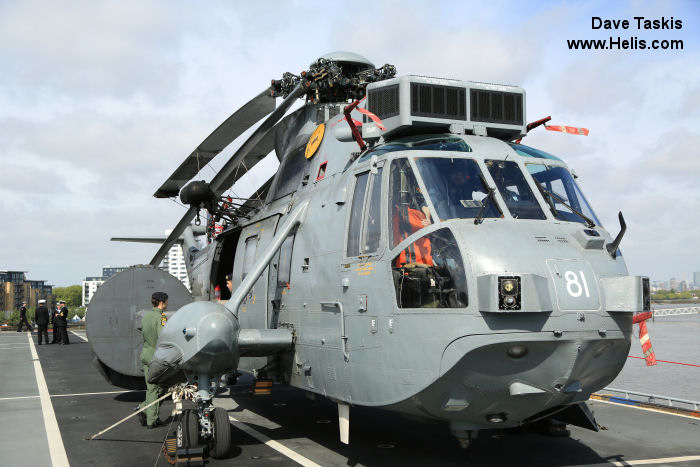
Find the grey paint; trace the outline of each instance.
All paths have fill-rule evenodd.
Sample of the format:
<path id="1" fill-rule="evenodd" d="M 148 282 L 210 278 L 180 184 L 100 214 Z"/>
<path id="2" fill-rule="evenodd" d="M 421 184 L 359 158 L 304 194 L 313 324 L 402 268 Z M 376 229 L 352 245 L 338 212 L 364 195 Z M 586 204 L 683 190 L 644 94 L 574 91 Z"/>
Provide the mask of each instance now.
<path id="1" fill-rule="evenodd" d="M 269 202 L 248 222 L 235 226 L 241 230 L 233 268 L 234 279 L 241 277 L 245 239 L 259 234 L 262 247 L 254 271 L 242 283 L 227 306 L 202 304 L 201 310 L 238 312 L 239 326 L 248 346 L 265 345 L 267 326 L 280 331 L 271 341 L 285 341 L 288 332 L 292 337 L 292 348 L 264 357 L 241 357 L 237 368 L 255 373 L 262 371 L 279 381 L 350 404 L 383 407 L 414 415 L 449 421 L 454 433 L 497 426 L 515 426 L 543 409 L 580 402 L 612 380 L 624 364 L 630 344 L 632 313 L 642 310 L 642 277 L 629 275 L 623 257 L 612 258 L 600 245 L 613 239 L 603 226 L 592 227 L 600 237 L 581 236 L 586 225 L 554 218 L 531 177 L 525 177 L 546 219 L 530 220 L 513 218 L 498 190 L 493 197 L 504 210 L 503 218 L 487 218 L 477 226 L 471 218 L 436 221 L 391 248 L 388 200 L 389 169 L 392 159 L 420 156 L 474 159 L 490 187 L 496 185 L 484 163 L 488 159 L 515 161 L 525 173 L 527 162 L 566 167 L 564 162 L 521 156 L 499 139 L 462 133 L 469 125 L 441 122 L 472 148 L 472 153 L 422 150 L 388 152 L 370 160 L 357 159 L 358 144 L 336 139 L 330 129 L 344 125 L 342 114 L 326 120 L 327 132 L 316 154 L 305 163 L 306 183 L 301 183 L 294 193 Z M 398 308 L 392 277 L 392 259 L 417 238 L 443 228 L 451 229 L 463 259 L 470 304 L 464 308 Z M 373 168 L 382 166 L 381 246 L 372 255 L 347 257 L 345 248 L 356 176 Z M 292 156 L 317 125 L 317 115 L 329 115 L 327 105 L 308 103 L 285 121 L 286 134 L 277 137 L 285 156 Z M 289 287 L 281 289 L 276 286 L 275 253 L 302 205 L 305 218 L 296 231 Z M 498 276 L 519 276 L 522 282 L 523 310 L 510 312 L 499 311 L 496 287 Z M 213 284 L 209 283 L 213 247 L 195 257 L 191 272 L 195 300 L 208 300 Z M 526 346 L 528 353 L 518 359 L 506 354 L 514 345 Z M 506 413 L 506 423 L 489 423 L 488 414 Z M 252 289 L 266 298 L 240 304 Z M 270 300 L 279 300 L 279 310 L 273 320 Z M 317 178 L 320 165 L 326 163 L 325 177 Z M 182 318 L 186 330 L 196 320 Z M 229 355 L 234 342 L 228 341 L 224 355 Z M 215 355 L 218 370 L 227 364 Z M 421 191 L 429 192 L 418 176 Z"/>

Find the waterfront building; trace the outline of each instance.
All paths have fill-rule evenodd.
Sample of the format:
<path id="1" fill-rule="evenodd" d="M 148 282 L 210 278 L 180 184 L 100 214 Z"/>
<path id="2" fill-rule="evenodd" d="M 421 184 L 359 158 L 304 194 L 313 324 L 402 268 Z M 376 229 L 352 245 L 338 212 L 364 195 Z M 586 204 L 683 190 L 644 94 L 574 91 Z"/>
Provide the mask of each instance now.
<path id="1" fill-rule="evenodd" d="M 46 280 L 27 280 L 25 271 L 16 271 L 2 270 L 0 273 L 0 311 L 11 312 L 20 308 L 22 302 L 26 301 L 29 307 L 36 307 L 39 299 L 46 299 L 48 304 L 53 304 L 55 299 L 52 293 L 53 286 L 46 284 Z M 5 319 L 9 313 L 4 313 Z"/>
<path id="2" fill-rule="evenodd" d="M 693 279 L 694 285 L 696 288 L 700 287 L 700 271 L 695 271 L 697 272 L 693 272 Z"/>
<path id="3" fill-rule="evenodd" d="M 84 307 L 88 305 L 92 297 L 98 288 L 106 279 L 105 277 L 86 277 L 86 279 L 82 281 L 82 306 Z"/>
<path id="4" fill-rule="evenodd" d="M 174 244 L 170 249 L 168 253 L 162 262 L 160 268 L 168 272 L 179 279 L 185 286 L 189 290 L 191 290 L 183 253 L 182 248 L 180 244 Z M 170 229 L 165 231 L 165 234 L 168 235 L 173 231 Z"/>
<path id="5" fill-rule="evenodd" d="M 678 291 L 680 283 L 677 278 L 673 277 L 675 278 L 671 278 L 669 282 L 669 290 L 671 290 Z"/>

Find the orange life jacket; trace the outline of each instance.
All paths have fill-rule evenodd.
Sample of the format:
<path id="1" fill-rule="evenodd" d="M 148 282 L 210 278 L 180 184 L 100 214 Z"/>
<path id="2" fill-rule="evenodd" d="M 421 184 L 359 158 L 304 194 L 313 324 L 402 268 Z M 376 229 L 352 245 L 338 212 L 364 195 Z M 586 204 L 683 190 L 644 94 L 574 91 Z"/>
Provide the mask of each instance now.
<path id="1" fill-rule="evenodd" d="M 433 262 L 431 254 L 431 244 L 429 239 L 425 237 L 417 240 L 402 251 L 396 259 L 395 266 L 398 267 L 413 263 L 432 266 Z M 408 214 L 408 221 L 410 226 L 411 232 L 401 232 L 399 226 L 399 218 L 400 214 L 398 208 L 394 208 L 393 227 L 394 244 L 397 244 L 408 236 L 424 227 L 423 222 L 426 218 L 422 211 L 410 208 L 407 208 Z"/>

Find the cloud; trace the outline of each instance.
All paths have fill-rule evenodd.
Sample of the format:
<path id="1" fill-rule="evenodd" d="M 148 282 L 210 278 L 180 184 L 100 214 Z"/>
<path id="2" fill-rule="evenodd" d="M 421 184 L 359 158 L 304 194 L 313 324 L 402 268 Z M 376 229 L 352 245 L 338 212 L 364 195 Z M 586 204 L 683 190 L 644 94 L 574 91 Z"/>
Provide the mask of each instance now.
<path id="1" fill-rule="evenodd" d="M 524 141 L 563 158 L 580 176 L 579 181 L 597 214 L 611 231 L 617 232 L 617 211 L 622 208 L 630 226 L 622 247 L 631 269 L 651 274 L 700 269 L 692 235 L 698 224 L 688 209 L 698 209 L 698 146 L 700 58 L 692 49 L 670 53 L 574 53 L 566 49 L 566 39 L 596 37 L 590 30 L 590 16 L 619 17 L 640 14 L 649 16 L 668 10 L 684 21 L 683 37 L 691 44 L 693 17 L 687 3 L 543 3 L 531 6 L 505 1 L 456 2 L 388 1 L 372 4 L 371 14 L 359 13 L 355 5 L 273 1 L 251 3 L 209 2 L 206 8 L 188 1 L 60 2 L 32 0 L 0 3 L 0 58 L 5 72 L 0 83 L 0 213 L 11 222 L 0 231 L 0 244 L 9 245 L 0 268 L 17 268 L 60 285 L 76 283 L 85 276 L 99 274 L 102 266 L 148 262 L 156 245 L 114 244 L 106 240 L 112 235 L 159 235 L 177 222 L 185 210 L 172 201 L 152 199 L 152 193 L 179 164 L 224 119 L 286 71 L 298 73 L 321 55 L 334 50 L 355 50 L 380 66 L 388 62 L 397 66 L 398 72 L 521 85 L 526 89 L 529 120 L 552 114 L 554 123 L 589 127 L 589 137 L 576 137 L 537 130 Z M 277 163 L 271 158 L 244 177 L 235 191 L 241 194 L 276 170 Z M 236 148 L 227 148 L 202 174 L 209 179 Z"/>

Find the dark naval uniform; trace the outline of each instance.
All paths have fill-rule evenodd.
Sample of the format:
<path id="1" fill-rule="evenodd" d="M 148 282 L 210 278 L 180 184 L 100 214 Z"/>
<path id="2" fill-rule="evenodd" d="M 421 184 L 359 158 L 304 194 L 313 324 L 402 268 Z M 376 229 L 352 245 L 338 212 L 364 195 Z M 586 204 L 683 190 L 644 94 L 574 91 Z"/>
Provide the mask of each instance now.
<path id="1" fill-rule="evenodd" d="M 21 332 L 22 330 L 23 325 L 27 324 L 26 325 L 28 331 L 31 332 L 32 329 L 30 323 L 29 323 L 26 315 L 27 311 L 27 310 L 26 306 L 22 305 L 20 308 L 20 321 L 17 330 L 17 332 Z"/>
<path id="2" fill-rule="evenodd" d="M 157 340 L 165 323 L 165 316 L 159 308 L 155 307 L 142 318 L 142 326 L 143 348 L 141 354 L 141 361 L 147 388 L 146 399 L 138 406 L 141 408 L 158 399 L 163 394 L 163 390 L 159 385 L 148 383 L 148 369 L 154 353 L 156 349 Z M 159 404 L 155 404 L 145 410 L 146 422 L 147 426 L 155 426 L 158 420 Z"/>
<path id="3" fill-rule="evenodd" d="M 52 334 L 52 340 L 51 344 L 57 344 L 61 342 L 61 336 L 59 332 L 56 324 L 56 320 L 59 314 L 58 309 L 54 306 L 51 312 Z"/>
<path id="4" fill-rule="evenodd" d="M 55 319 L 54 326 L 58 328 L 59 340 L 59 344 L 68 345 L 69 341 L 67 331 L 67 326 L 68 308 L 64 305 L 59 311 Z"/>
<path id="5" fill-rule="evenodd" d="M 42 337 L 46 344 L 49 343 L 47 330 L 49 321 L 49 313 L 48 309 L 44 304 L 40 304 L 36 311 L 35 317 L 35 321 L 38 327 L 38 345 L 42 345 Z"/>

